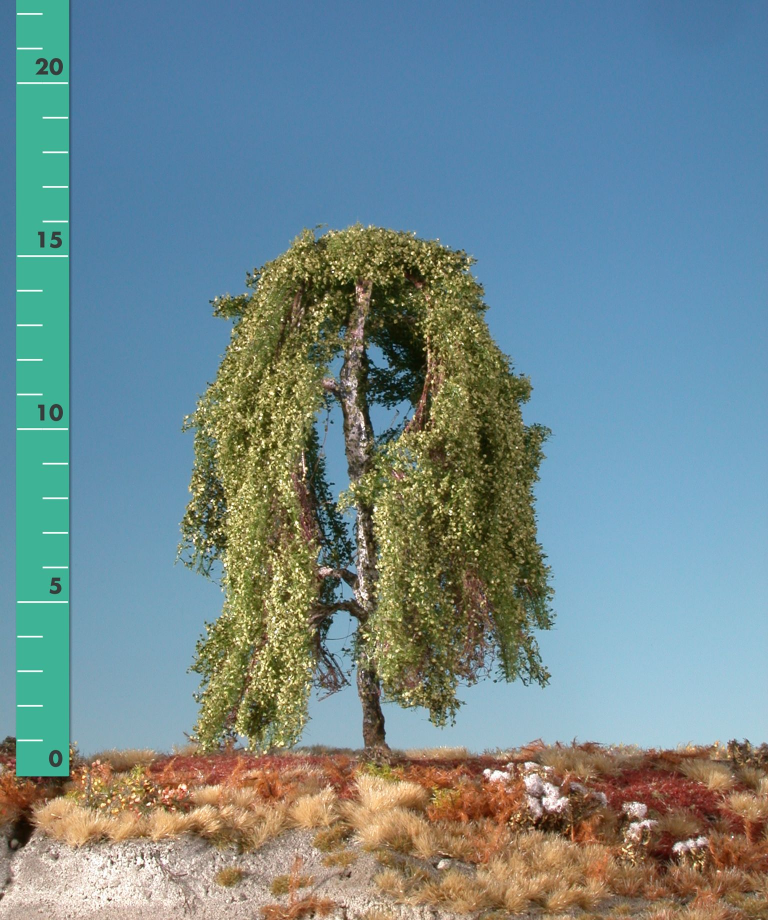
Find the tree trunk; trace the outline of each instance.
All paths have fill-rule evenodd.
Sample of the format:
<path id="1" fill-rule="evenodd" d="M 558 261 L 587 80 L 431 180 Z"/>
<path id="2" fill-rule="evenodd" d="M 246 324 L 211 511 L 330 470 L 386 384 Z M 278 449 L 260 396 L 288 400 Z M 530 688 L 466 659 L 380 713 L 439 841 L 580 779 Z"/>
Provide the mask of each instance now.
<path id="1" fill-rule="evenodd" d="M 365 390 L 368 365 L 364 336 L 365 322 L 370 306 L 372 290 L 372 282 L 359 279 L 355 287 L 355 304 L 349 319 L 345 344 L 345 359 L 340 373 L 339 394 L 343 414 L 345 446 L 350 484 L 356 483 L 368 470 L 372 461 L 374 439 Z M 357 618 L 361 627 L 372 612 L 375 603 L 374 588 L 378 575 L 376 564 L 377 555 L 373 529 L 372 508 L 364 502 L 356 502 L 357 577 L 354 593 L 362 612 Z M 366 750 L 389 750 L 385 740 L 384 719 L 380 703 L 380 684 L 374 661 L 367 656 L 364 642 L 358 641 L 357 685 L 363 711 L 363 737 Z"/>

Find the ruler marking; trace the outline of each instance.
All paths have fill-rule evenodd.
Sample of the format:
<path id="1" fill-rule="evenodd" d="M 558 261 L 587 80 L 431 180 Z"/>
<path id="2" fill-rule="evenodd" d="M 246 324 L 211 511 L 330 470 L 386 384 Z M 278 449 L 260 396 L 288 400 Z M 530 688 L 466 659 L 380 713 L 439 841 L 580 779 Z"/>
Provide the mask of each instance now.
<path id="1" fill-rule="evenodd" d="M 71 227 L 71 107 L 70 0 L 16 0 L 17 23 L 15 47 L 16 123 L 16 329 L 39 329 L 34 336 L 16 335 L 16 627 L 45 626 L 47 634 L 17 633 L 16 704 L 17 776 L 67 776 L 70 768 L 70 619 L 69 576 L 71 547 L 68 530 L 39 531 L 43 516 L 51 519 L 47 526 L 71 527 L 69 486 L 71 384 L 70 361 L 70 245 L 67 238 Z M 47 318 L 49 302 L 65 326 L 30 315 L 26 293 L 46 293 L 43 315 Z M 44 439 L 25 438 L 24 432 L 65 431 L 68 437 L 58 440 L 55 449 Z M 62 501 L 61 511 L 40 515 L 40 501 Z M 66 125 L 41 135 L 40 120 L 66 121 Z M 66 477 L 48 476 L 46 465 L 65 467 Z M 41 190 L 62 190 L 67 196 L 42 200 Z M 58 86 L 56 92 L 28 92 L 24 86 Z M 66 461 L 44 461 L 40 455 L 51 452 L 68 456 Z M 56 604 L 65 609 L 40 613 L 31 607 Z M 40 536 L 66 536 L 66 541 L 39 541 Z M 59 167 L 40 156 L 63 156 Z M 65 564 L 48 564 L 54 552 Z M 28 702 L 32 682 L 38 701 Z M 28 681 L 23 674 L 38 674 L 40 681 Z M 35 27 L 26 17 L 43 17 Z M 25 646 L 25 642 L 41 641 L 45 645 Z M 26 371 L 21 364 L 40 364 Z M 50 576 L 49 570 L 60 570 L 57 577 Z M 18 8 L 33 5 L 33 11 Z"/>

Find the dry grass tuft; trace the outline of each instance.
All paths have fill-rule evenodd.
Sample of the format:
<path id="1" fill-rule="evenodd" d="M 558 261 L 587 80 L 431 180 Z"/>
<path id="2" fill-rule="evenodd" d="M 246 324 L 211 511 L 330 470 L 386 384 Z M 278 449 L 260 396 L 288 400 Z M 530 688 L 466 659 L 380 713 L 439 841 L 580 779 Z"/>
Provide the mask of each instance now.
<path id="1" fill-rule="evenodd" d="M 172 839 L 194 831 L 194 820 L 191 813 L 170 812 L 161 809 L 153 811 L 148 817 L 147 828 L 148 836 L 153 840 Z"/>
<path id="2" fill-rule="evenodd" d="M 264 920 L 300 920 L 305 917 L 326 916 L 336 908 L 337 904 L 333 900 L 317 898 L 314 894 L 308 897 L 290 902 L 286 905 L 267 905 L 261 908 L 261 914 Z"/>
<path id="3" fill-rule="evenodd" d="M 188 815 L 190 821 L 189 826 L 196 834 L 205 839 L 213 839 L 223 831 L 224 827 L 224 822 L 217 808 L 210 804 L 205 804 L 191 810 Z"/>
<path id="4" fill-rule="evenodd" d="M 57 799 L 34 811 L 34 822 L 53 838 L 62 841 L 75 848 L 82 846 L 90 840 L 94 840 L 110 836 L 109 832 L 112 826 L 112 819 L 98 814 L 93 810 L 79 805 L 67 799 Z"/>
<path id="5" fill-rule="evenodd" d="M 477 877 L 489 895 L 494 895 L 498 905 L 510 911 L 521 912 L 532 902 L 549 910 L 558 911 L 579 907 L 583 910 L 590 910 L 610 894 L 606 880 L 611 859 L 609 848 L 598 844 L 591 844 L 582 848 L 556 836 L 533 830 L 517 836 L 514 847 L 501 854 L 492 857 L 486 865 L 478 868 Z"/>
<path id="6" fill-rule="evenodd" d="M 743 920 L 743 916 L 733 911 L 733 909 L 723 905 L 693 907 L 689 906 L 681 908 L 677 906 L 651 910 L 645 916 L 644 920 Z"/>
<path id="7" fill-rule="evenodd" d="M 670 811 L 658 819 L 658 833 L 669 833 L 675 840 L 683 840 L 701 835 L 703 828 L 703 822 L 694 812 L 683 808 L 678 808 Z"/>
<path id="8" fill-rule="evenodd" d="M 293 802 L 288 811 L 289 820 L 297 827 L 308 829 L 320 827 L 330 827 L 337 819 L 338 815 L 336 807 L 338 798 L 332 787 L 327 787 L 320 792 L 313 795 L 304 795 Z"/>
<path id="9" fill-rule="evenodd" d="M 431 880 L 413 890 L 407 897 L 408 902 L 415 905 L 431 905 L 437 907 L 447 907 L 451 910 L 460 913 L 466 913 L 500 906 L 499 901 L 481 884 L 458 870 L 449 869 L 437 880 Z"/>
<path id="10" fill-rule="evenodd" d="M 270 886 L 270 891 L 273 895 L 278 896 L 289 894 L 292 888 L 308 887 L 314 882 L 314 878 L 310 876 L 295 876 L 291 874 L 276 876 Z"/>
<path id="11" fill-rule="evenodd" d="M 195 805 L 200 806 L 209 805 L 213 806 L 218 805 L 221 798 L 222 793 L 220 785 L 204 785 L 192 790 L 190 794 L 190 798 Z"/>
<path id="12" fill-rule="evenodd" d="M 318 832 L 313 839 L 313 845 L 323 852 L 330 852 L 342 848 L 352 833 L 352 829 L 341 822 L 337 822 L 333 826 Z"/>
<path id="13" fill-rule="evenodd" d="M 373 876 L 373 883 L 384 893 L 389 895 L 397 900 L 402 901 L 406 898 L 408 887 L 406 878 L 399 872 L 393 869 L 385 869 Z"/>
<path id="14" fill-rule="evenodd" d="M 351 850 L 345 849 L 330 853 L 322 859 L 323 865 L 330 867 L 341 867 L 346 868 L 358 859 L 358 855 Z"/>
<path id="15" fill-rule="evenodd" d="M 386 846 L 399 852 L 411 853 L 414 848 L 414 839 L 418 834 L 429 834 L 429 825 L 427 821 L 404 808 L 396 807 L 384 812 L 371 812 L 367 821 L 361 822 L 356 828 L 356 838 L 365 850 L 373 850 Z"/>
<path id="16" fill-rule="evenodd" d="M 472 756 L 471 752 L 465 747 L 461 746 L 455 747 L 444 746 L 442 747 L 417 749 L 407 749 L 403 752 L 408 759 L 434 760 L 439 759 L 452 760 L 467 759 Z"/>
<path id="17" fill-rule="evenodd" d="M 768 797 L 755 795 L 750 793 L 741 792 L 737 792 L 728 796 L 725 800 L 728 808 L 744 820 L 748 822 L 758 823 L 768 819 Z"/>
<path id="18" fill-rule="evenodd" d="M 544 766 L 549 766 L 559 775 L 571 774 L 583 780 L 587 781 L 602 775 L 615 775 L 637 758 L 636 755 L 626 754 L 622 756 L 612 755 L 607 752 L 598 750 L 592 751 L 584 750 L 573 747 L 549 747 L 540 751 L 535 761 Z"/>
<path id="19" fill-rule="evenodd" d="M 33 823 L 52 838 L 69 843 L 74 846 L 81 846 L 90 839 L 103 836 L 115 842 L 146 836 L 150 833 L 150 819 L 131 812 L 124 812 L 117 815 L 102 816 L 68 798 L 58 798 L 36 807 L 33 814 Z"/>
<path id="20" fill-rule="evenodd" d="M 279 895 L 289 893 L 289 899 L 287 904 L 279 904 L 267 905 L 260 910 L 264 920 L 296 920 L 303 917 L 316 915 L 325 916 L 338 906 L 334 901 L 318 898 L 312 893 L 300 899 L 295 898 L 299 888 L 308 886 L 314 880 L 310 877 L 298 875 L 303 859 L 297 854 L 290 875 L 276 877 L 273 881 L 271 888 L 273 894 Z"/>
<path id="21" fill-rule="evenodd" d="M 133 812 L 124 812 L 111 817 L 107 832 L 110 840 L 114 842 L 121 842 L 132 839 L 150 836 L 150 819 L 146 816 L 138 815 Z"/>
<path id="22" fill-rule="evenodd" d="M 597 880 L 589 880 L 585 885 L 571 885 L 565 881 L 562 887 L 557 887 L 546 897 L 545 904 L 546 909 L 553 911 L 562 911 L 577 907 L 584 911 L 593 910 L 604 900 L 609 896 L 607 885 Z"/>
<path id="23" fill-rule="evenodd" d="M 61 797 L 33 806 L 33 824 L 52 836 L 58 829 L 61 821 L 81 808 L 74 800 Z"/>
<path id="24" fill-rule="evenodd" d="M 724 792 L 733 787 L 737 780 L 729 767 L 723 764 L 715 763 L 710 760 L 697 758 L 682 763 L 677 767 L 680 773 L 695 781 L 700 782 L 713 792 Z"/>
<path id="25" fill-rule="evenodd" d="M 114 773 L 129 773 L 136 765 L 150 765 L 159 755 L 152 749 L 130 749 L 124 750 L 110 749 L 95 754 L 87 759 L 87 763 L 93 763 L 97 760 L 104 764 L 109 764 Z"/>
<path id="26" fill-rule="evenodd" d="M 204 753 L 201 745 L 196 742 L 190 742 L 183 745 L 172 745 L 172 755 L 186 757 L 200 755 Z"/>
<path id="27" fill-rule="evenodd" d="M 424 838 L 420 829 L 413 838 L 413 851 L 415 855 L 425 859 L 430 859 L 434 856 L 446 856 L 452 859 L 459 859 L 465 862 L 473 862 L 477 859 L 478 843 L 478 838 L 487 839 L 483 833 L 478 822 L 464 827 L 452 824 L 448 821 L 430 822 L 428 831 L 425 836 L 432 849 L 424 849 L 421 843 Z M 473 836 L 477 832 L 477 837 Z"/>
<path id="28" fill-rule="evenodd" d="M 268 811 L 264 815 L 260 824 L 243 835 L 242 845 L 249 851 L 255 851 L 269 841 L 280 835 L 286 827 L 286 818 L 283 811 Z"/>
<path id="29" fill-rule="evenodd" d="M 746 765 L 744 765 L 737 768 L 736 773 L 738 780 L 754 792 L 758 794 L 768 794 L 768 775 L 762 768 Z M 765 789 L 761 788 L 765 782 Z"/>
<path id="30" fill-rule="evenodd" d="M 224 887 L 231 887 L 239 883 L 244 876 L 244 872 L 240 869 L 236 867 L 225 867 L 217 872 L 213 880 L 218 884 Z"/>
<path id="31" fill-rule="evenodd" d="M 394 783 L 375 776 L 362 773 L 356 776 L 356 785 L 360 803 L 371 812 L 377 812 L 393 808 L 403 808 L 424 811 L 429 806 L 430 794 L 424 787 L 416 783 L 404 781 Z"/>
<path id="32" fill-rule="evenodd" d="M 220 794 L 219 803 L 231 805 L 241 808 L 249 808 L 259 805 L 261 800 L 257 792 L 251 788 L 243 787 L 237 788 L 222 786 Z"/>

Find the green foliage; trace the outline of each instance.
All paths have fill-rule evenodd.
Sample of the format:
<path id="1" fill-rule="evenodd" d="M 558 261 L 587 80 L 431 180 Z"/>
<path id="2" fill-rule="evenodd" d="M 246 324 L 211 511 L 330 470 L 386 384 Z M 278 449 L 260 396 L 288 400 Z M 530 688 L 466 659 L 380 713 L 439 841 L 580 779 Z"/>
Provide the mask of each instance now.
<path id="1" fill-rule="evenodd" d="M 395 773 L 392 767 L 388 763 L 380 764 L 372 762 L 363 762 L 358 770 L 363 773 L 383 779 L 390 782 L 398 782 L 400 779 L 399 775 Z"/>
<path id="2" fill-rule="evenodd" d="M 456 805 L 461 796 L 461 790 L 444 788 L 433 787 L 430 801 L 432 806 L 437 808 Z"/>
<path id="3" fill-rule="evenodd" d="M 319 236 L 305 229 L 287 252 L 246 278 L 252 293 L 214 299 L 214 315 L 235 320 L 231 340 L 216 377 L 183 427 L 195 431 L 195 462 L 179 552 L 187 565 L 209 576 L 214 562 L 223 565 L 224 611 L 199 642 L 193 670 L 202 675 L 197 739 L 205 750 L 236 734 L 248 737 L 252 749 L 294 745 L 307 721 L 307 703 L 331 618 L 315 615 L 322 606 L 341 602 L 341 581 L 318 576 L 318 565 L 339 569 L 351 565 L 354 549 L 343 517 L 347 509 L 371 508 L 377 548 L 375 602 L 352 641 L 355 661 L 364 645 L 379 671 L 384 699 L 427 708 L 436 726 L 456 717 L 458 682 L 474 683 L 489 659 L 497 658 L 500 679 L 548 682 L 531 630 L 551 627 L 549 569 L 536 536 L 533 490 L 548 429 L 522 423 L 521 406 L 531 395 L 530 380 L 512 372 L 509 360 L 495 345 L 484 319 L 483 289 L 469 273 L 473 260 L 464 253 L 410 234 L 359 225 Z M 376 369 L 368 358 L 364 399 L 391 407 L 405 400 L 416 408 L 410 422 L 377 437 L 369 472 L 332 502 L 316 428 L 318 414 L 329 408 L 332 395 L 323 385 L 333 360 L 345 348 L 345 334 L 355 302 L 355 283 L 363 278 L 373 285 L 364 341 L 380 348 L 390 366 Z"/>
<path id="4" fill-rule="evenodd" d="M 96 760 L 92 764 L 79 767 L 73 773 L 74 789 L 65 795 L 79 804 L 98 810 L 107 815 L 116 815 L 124 811 L 131 811 L 137 814 L 146 815 L 160 807 L 170 811 L 189 811 L 193 805 L 187 785 L 181 784 L 172 788 L 160 786 L 152 781 L 146 774 L 146 768 L 142 765 L 137 765 L 126 775 L 113 776 L 109 767 Z"/>

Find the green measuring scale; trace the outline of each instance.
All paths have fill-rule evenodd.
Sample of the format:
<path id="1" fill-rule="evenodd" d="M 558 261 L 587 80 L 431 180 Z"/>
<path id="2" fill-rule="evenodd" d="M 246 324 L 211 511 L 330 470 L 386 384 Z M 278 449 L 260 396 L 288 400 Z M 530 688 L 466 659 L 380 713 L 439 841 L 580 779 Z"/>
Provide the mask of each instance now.
<path id="1" fill-rule="evenodd" d="M 69 0 L 17 0 L 16 31 L 16 618 L 16 776 L 69 776 L 69 481 L 69 236 Z"/>

